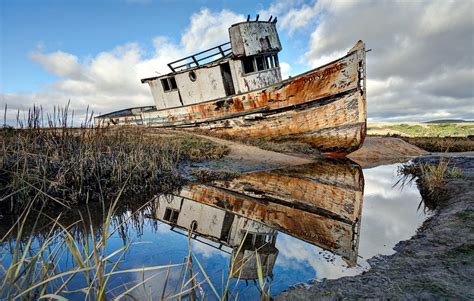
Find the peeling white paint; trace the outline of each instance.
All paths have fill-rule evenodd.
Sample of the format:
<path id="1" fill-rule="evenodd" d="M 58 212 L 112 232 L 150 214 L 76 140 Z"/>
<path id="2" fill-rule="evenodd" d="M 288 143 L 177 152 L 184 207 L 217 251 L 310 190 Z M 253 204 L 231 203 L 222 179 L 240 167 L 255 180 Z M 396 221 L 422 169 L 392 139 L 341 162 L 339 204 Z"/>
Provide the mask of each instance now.
<path id="1" fill-rule="evenodd" d="M 245 56 L 250 56 L 270 52 L 277 52 L 282 50 L 282 48 L 277 32 L 275 23 L 269 22 L 244 22 L 232 25 L 229 29 L 229 32 L 233 54 L 238 57 Z"/>

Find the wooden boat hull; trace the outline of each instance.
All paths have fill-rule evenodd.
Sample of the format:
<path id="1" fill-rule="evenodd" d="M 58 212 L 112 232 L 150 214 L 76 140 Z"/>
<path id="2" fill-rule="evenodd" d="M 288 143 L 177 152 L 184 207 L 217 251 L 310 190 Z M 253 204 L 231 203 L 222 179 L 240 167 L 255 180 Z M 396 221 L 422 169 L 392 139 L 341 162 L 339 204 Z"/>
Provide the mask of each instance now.
<path id="1" fill-rule="evenodd" d="M 115 117 L 113 113 L 97 117 L 95 122 L 100 126 L 140 126 L 171 128 L 178 128 L 233 139 L 267 139 L 277 141 L 295 141 L 307 143 L 325 153 L 337 153 L 346 154 L 356 150 L 362 145 L 366 134 L 365 47 L 363 42 L 359 41 L 343 58 L 295 77 L 264 88 L 211 101 L 161 110 L 147 111 L 134 115 Z"/>

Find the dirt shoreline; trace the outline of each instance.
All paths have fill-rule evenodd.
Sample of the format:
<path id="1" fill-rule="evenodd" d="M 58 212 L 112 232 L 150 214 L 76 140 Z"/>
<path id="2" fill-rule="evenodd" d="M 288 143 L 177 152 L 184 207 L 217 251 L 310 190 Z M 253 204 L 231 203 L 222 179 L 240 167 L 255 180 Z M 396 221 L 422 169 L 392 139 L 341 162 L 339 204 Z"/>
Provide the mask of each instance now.
<path id="1" fill-rule="evenodd" d="M 450 159 L 450 164 L 464 170 L 464 178 L 448 179 L 446 188 L 449 192 L 445 199 L 440 201 L 432 217 L 425 221 L 416 234 L 411 239 L 400 242 L 393 248 L 398 252 L 389 256 L 376 256 L 368 260 L 371 266 L 370 270 L 360 275 L 332 280 L 312 281 L 294 286 L 274 298 L 276 300 L 326 300 L 374 298 L 381 299 L 455 299 L 470 300 L 474 299 L 474 289 L 472 284 L 474 274 L 474 157 L 457 157 Z M 436 162 L 441 157 L 437 156 L 425 156 L 415 160 Z"/>
<path id="2" fill-rule="evenodd" d="M 297 153 L 283 153 L 259 148 L 255 146 L 208 136 L 193 134 L 194 135 L 228 147 L 230 151 L 228 155 L 219 160 L 210 161 L 199 164 L 194 163 L 193 167 L 204 167 L 212 169 L 224 169 L 239 172 L 249 172 L 279 168 L 307 164 L 324 158 L 320 155 L 312 155 Z M 357 163 L 364 168 L 372 167 L 380 165 L 407 161 L 407 159 L 423 155 L 430 154 L 429 153 L 398 138 L 388 137 L 367 137 L 362 147 L 358 150 L 348 155 L 347 158 Z"/>

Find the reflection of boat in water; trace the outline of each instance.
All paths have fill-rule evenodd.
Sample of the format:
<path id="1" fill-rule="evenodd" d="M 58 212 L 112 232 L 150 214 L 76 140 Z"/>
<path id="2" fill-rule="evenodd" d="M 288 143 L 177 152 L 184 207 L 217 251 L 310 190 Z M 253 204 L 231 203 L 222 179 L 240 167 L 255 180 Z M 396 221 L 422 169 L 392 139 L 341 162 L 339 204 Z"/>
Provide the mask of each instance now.
<path id="1" fill-rule="evenodd" d="M 322 161 L 309 165 L 247 174 L 230 181 L 218 181 L 208 185 L 194 184 L 185 187 L 179 194 L 159 197 L 152 216 L 174 227 L 193 231 L 193 238 L 204 242 L 212 241 L 218 244 L 217 248 L 221 249 L 225 246 L 232 248 L 236 258 L 249 258 L 250 262 L 242 271 L 240 279 L 257 279 L 256 264 L 252 264 L 252 255 L 257 250 L 266 276 L 270 275 L 279 250 L 275 246 L 278 231 L 283 232 L 341 256 L 351 266 L 356 265 L 363 189 L 363 175 L 359 166 L 347 162 L 335 161 Z"/>
<path id="2" fill-rule="evenodd" d="M 275 262 L 278 251 L 275 246 L 276 241 L 277 231 L 264 223 L 252 220 L 225 210 L 223 208 L 211 206 L 207 204 L 185 198 L 181 196 L 169 196 L 162 196 L 157 199 L 158 204 L 154 208 L 153 217 L 162 221 L 172 226 L 187 230 L 192 229 L 192 238 L 211 246 L 215 246 L 206 241 L 211 241 L 218 244 L 216 247 L 225 252 L 224 246 L 232 249 L 236 258 L 236 262 L 248 262 L 241 271 L 239 277 L 242 279 L 256 279 L 257 275 L 256 264 L 251 263 L 257 259 L 253 256 L 257 249 L 265 276 L 270 276 Z"/>

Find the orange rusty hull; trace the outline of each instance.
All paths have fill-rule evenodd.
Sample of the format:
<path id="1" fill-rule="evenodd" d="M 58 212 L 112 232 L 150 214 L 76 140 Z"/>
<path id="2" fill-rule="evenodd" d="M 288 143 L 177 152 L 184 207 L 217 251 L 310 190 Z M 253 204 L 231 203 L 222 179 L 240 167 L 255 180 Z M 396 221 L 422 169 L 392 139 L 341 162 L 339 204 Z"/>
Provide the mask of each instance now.
<path id="1" fill-rule="evenodd" d="M 167 109 L 148 111 L 134 115 L 115 117 L 111 114 L 97 117 L 96 122 L 100 125 L 141 126 L 184 129 L 232 139 L 266 139 L 278 141 L 295 141 L 308 143 L 323 152 L 346 154 L 358 149 L 363 143 L 366 132 L 365 50 L 364 43 L 360 41 L 351 49 L 347 55 L 333 62 L 295 77 L 264 88 L 215 100 Z"/>
<path id="2" fill-rule="evenodd" d="M 362 172 L 359 166 L 345 162 L 325 161 L 299 168 L 293 168 L 263 172 L 250 173 L 231 181 L 218 181 L 208 185 L 195 184 L 185 187 L 178 195 L 186 199 L 222 209 L 255 221 L 261 222 L 273 228 L 333 252 L 342 256 L 350 265 L 354 265 L 357 259 L 358 241 L 364 181 Z"/>

